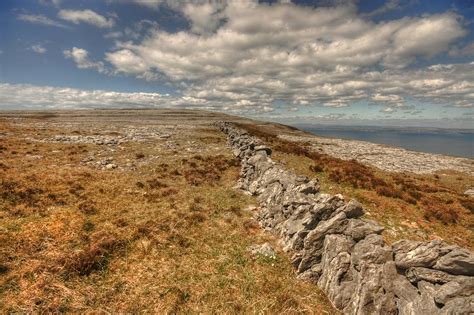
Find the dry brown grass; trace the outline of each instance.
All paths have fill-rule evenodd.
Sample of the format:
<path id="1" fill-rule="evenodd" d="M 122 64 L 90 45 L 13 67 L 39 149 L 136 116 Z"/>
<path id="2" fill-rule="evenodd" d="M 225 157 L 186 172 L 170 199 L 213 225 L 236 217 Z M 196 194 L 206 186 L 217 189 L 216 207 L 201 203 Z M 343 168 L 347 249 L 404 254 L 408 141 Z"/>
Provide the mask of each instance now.
<path id="1" fill-rule="evenodd" d="M 335 193 L 341 193 L 349 198 L 355 198 L 362 202 L 369 212 L 369 216 L 384 224 L 387 229 L 385 236 L 389 242 L 403 238 L 422 239 L 442 238 L 450 242 L 474 249 L 474 202 L 461 194 L 473 182 L 474 178 L 465 174 L 445 172 L 433 175 L 400 174 L 385 172 L 362 164 L 354 160 L 347 161 L 314 151 L 307 144 L 288 141 L 278 138 L 277 134 L 282 132 L 292 132 L 280 126 L 258 126 L 250 124 L 239 124 L 240 127 L 267 142 L 274 150 L 274 158 L 286 164 L 296 172 L 312 177 L 317 176 L 321 181 L 323 190 Z"/>
<path id="2" fill-rule="evenodd" d="M 321 314 L 336 313 L 316 286 L 296 280 L 293 269 L 286 255 L 280 252 L 277 260 L 252 259 L 246 250 L 249 245 L 270 242 L 276 247 L 275 240 L 261 230 L 250 212 L 242 210 L 255 203 L 253 199 L 233 190 L 239 171 L 238 163 L 224 145 L 225 137 L 214 129 L 192 130 L 176 140 L 183 148 L 189 139 L 220 146 L 218 150 L 201 152 L 178 157 L 170 150 L 159 149 L 162 141 L 124 144 L 120 150 L 105 152 L 114 157 L 120 166 L 127 161 L 145 161 L 152 156 L 160 157 L 134 170 L 101 171 L 92 167 L 80 165 L 80 161 L 90 153 L 105 149 L 95 145 L 82 145 L 25 141 L 24 137 L 45 137 L 69 132 L 58 128 L 37 128 L 32 125 L 16 126 L 0 122 L 0 131 L 9 135 L 1 138 L 0 198 L 0 313 L 110 312 L 115 313 L 312 313 Z M 91 133 L 87 128 L 76 127 L 77 133 L 87 135 Z M 43 158 L 30 158 L 26 152 L 31 152 Z"/>

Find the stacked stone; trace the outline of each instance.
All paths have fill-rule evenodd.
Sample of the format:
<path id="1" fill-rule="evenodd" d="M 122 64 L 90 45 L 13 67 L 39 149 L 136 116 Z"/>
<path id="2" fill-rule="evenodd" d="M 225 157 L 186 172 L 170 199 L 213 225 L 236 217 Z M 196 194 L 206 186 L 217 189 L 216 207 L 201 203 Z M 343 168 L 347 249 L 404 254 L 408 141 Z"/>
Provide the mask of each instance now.
<path id="1" fill-rule="evenodd" d="M 241 161 L 241 177 L 239 181 L 240 188 L 256 196 L 263 209 L 258 215 L 259 222 L 266 229 L 277 235 L 281 240 L 285 251 L 292 253 L 292 261 L 300 277 L 315 282 L 326 294 L 335 307 L 347 314 L 474 314 L 474 253 L 456 246 L 449 245 L 442 241 L 421 242 L 402 240 L 390 246 L 385 243 L 381 235 L 384 228 L 374 221 L 361 218 L 364 213 L 362 206 L 355 200 L 345 201 L 342 195 L 331 196 L 320 192 L 319 180 L 295 175 L 270 159 L 272 151 L 257 138 L 227 122 L 219 122 L 218 126 L 228 137 L 235 154 Z"/>

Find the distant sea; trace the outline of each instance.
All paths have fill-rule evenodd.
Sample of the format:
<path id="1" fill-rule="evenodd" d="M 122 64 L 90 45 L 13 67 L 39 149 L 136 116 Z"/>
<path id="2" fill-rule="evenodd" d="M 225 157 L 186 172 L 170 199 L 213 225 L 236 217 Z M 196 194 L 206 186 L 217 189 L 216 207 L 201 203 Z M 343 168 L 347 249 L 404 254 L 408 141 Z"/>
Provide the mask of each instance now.
<path id="1" fill-rule="evenodd" d="M 446 155 L 470 158 L 474 158 L 474 130 L 464 129 L 446 129 L 424 128 L 378 127 L 340 126 L 306 125 L 294 125 L 303 130 L 318 136 L 324 137 L 355 140 L 359 140 L 398 147 L 414 151 L 443 154 Z"/>

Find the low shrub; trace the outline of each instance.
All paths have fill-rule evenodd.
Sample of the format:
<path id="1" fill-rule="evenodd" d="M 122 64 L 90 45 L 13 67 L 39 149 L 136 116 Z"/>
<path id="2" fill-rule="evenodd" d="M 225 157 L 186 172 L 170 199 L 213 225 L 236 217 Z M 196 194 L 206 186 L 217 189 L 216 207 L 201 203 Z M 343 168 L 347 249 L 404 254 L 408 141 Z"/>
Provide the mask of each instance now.
<path id="1" fill-rule="evenodd" d="M 386 186 L 380 186 L 382 187 L 378 187 L 375 189 L 378 195 L 394 198 L 401 198 L 402 196 L 400 192 L 396 189 L 392 187 Z"/>
<path id="2" fill-rule="evenodd" d="M 166 188 L 169 186 L 167 184 L 163 183 L 157 179 L 150 179 L 152 180 L 147 180 L 148 187 L 149 186 L 151 189 Z"/>
<path id="3" fill-rule="evenodd" d="M 83 201 L 78 205 L 78 209 L 85 214 L 89 215 L 93 215 L 98 213 L 98 209 L 96 207 L 95 202 L 91 201 Z"/>
<path id="4" fill-rule="evenodd" d="M 312 171 L 318 173 L 323 172 L 323 170 L 324 170 L 322 166 L 318 164 L 313 164 L 315 165 L 312 165 L 308 168 Z"/>
<path id="5" fill-rule="evenodd" d="M 93 236 L 94 241 L 89 244 L 87 248 L 75 253 L 66 259 L 64 263 L 64 270 L 70 274 L 77 274 L 83 276 L 88 275 L 95 271 L 104 270 L 108 264 L 109 258 L 115 250 L 125 247 L 125 242 L 107 233 L 104 233 Z"/>
<path id="6" fill-rule="evenodd" d="M 459 201 L 462 206 L 466 209 L 470 211 L 471 214 L 474 214 L 474 200 L 471 199 L 467 197 L 462 197 L 464 198 L 459 198 Z"/>
<path id="7" fill-rule="evenodd" d="M 424 216 L 427 220 L 431 220 L 435 219 L 440 221 L 444 224 L 450 224 L 455 223 L 459 220 L 459 215 L 454 205 L 447 205 L 437 198 L 430 198 L 428 199 L 422 199 L 423 208 L 424 212 Z"/>

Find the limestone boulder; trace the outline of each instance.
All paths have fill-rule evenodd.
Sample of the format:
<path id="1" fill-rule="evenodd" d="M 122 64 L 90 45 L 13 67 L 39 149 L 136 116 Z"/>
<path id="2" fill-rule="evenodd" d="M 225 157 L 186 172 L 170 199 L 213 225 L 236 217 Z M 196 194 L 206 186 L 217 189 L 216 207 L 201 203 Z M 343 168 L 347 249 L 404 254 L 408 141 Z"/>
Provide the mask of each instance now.
<path id="1" fill-rule="evenodd" d="M 393 244 L 394 260 L 398 268 L 405 269 L 412 267 L 430 267 L 434 266 L 438 259 L 448 253 L 452 248 L 440 240 L 436 240 L 429 242 L 422 242 L 416 241 L 402 240 Z"/>
<path id="2" fill-rule="evenodd" d="M 456 275 L 463 275 L 474 276 L 474 253 L 460 247 L 456 247 L 451 251 L 437 260 L 437 261 L 433 268 L 439 270 L 440 270 Z"/>

